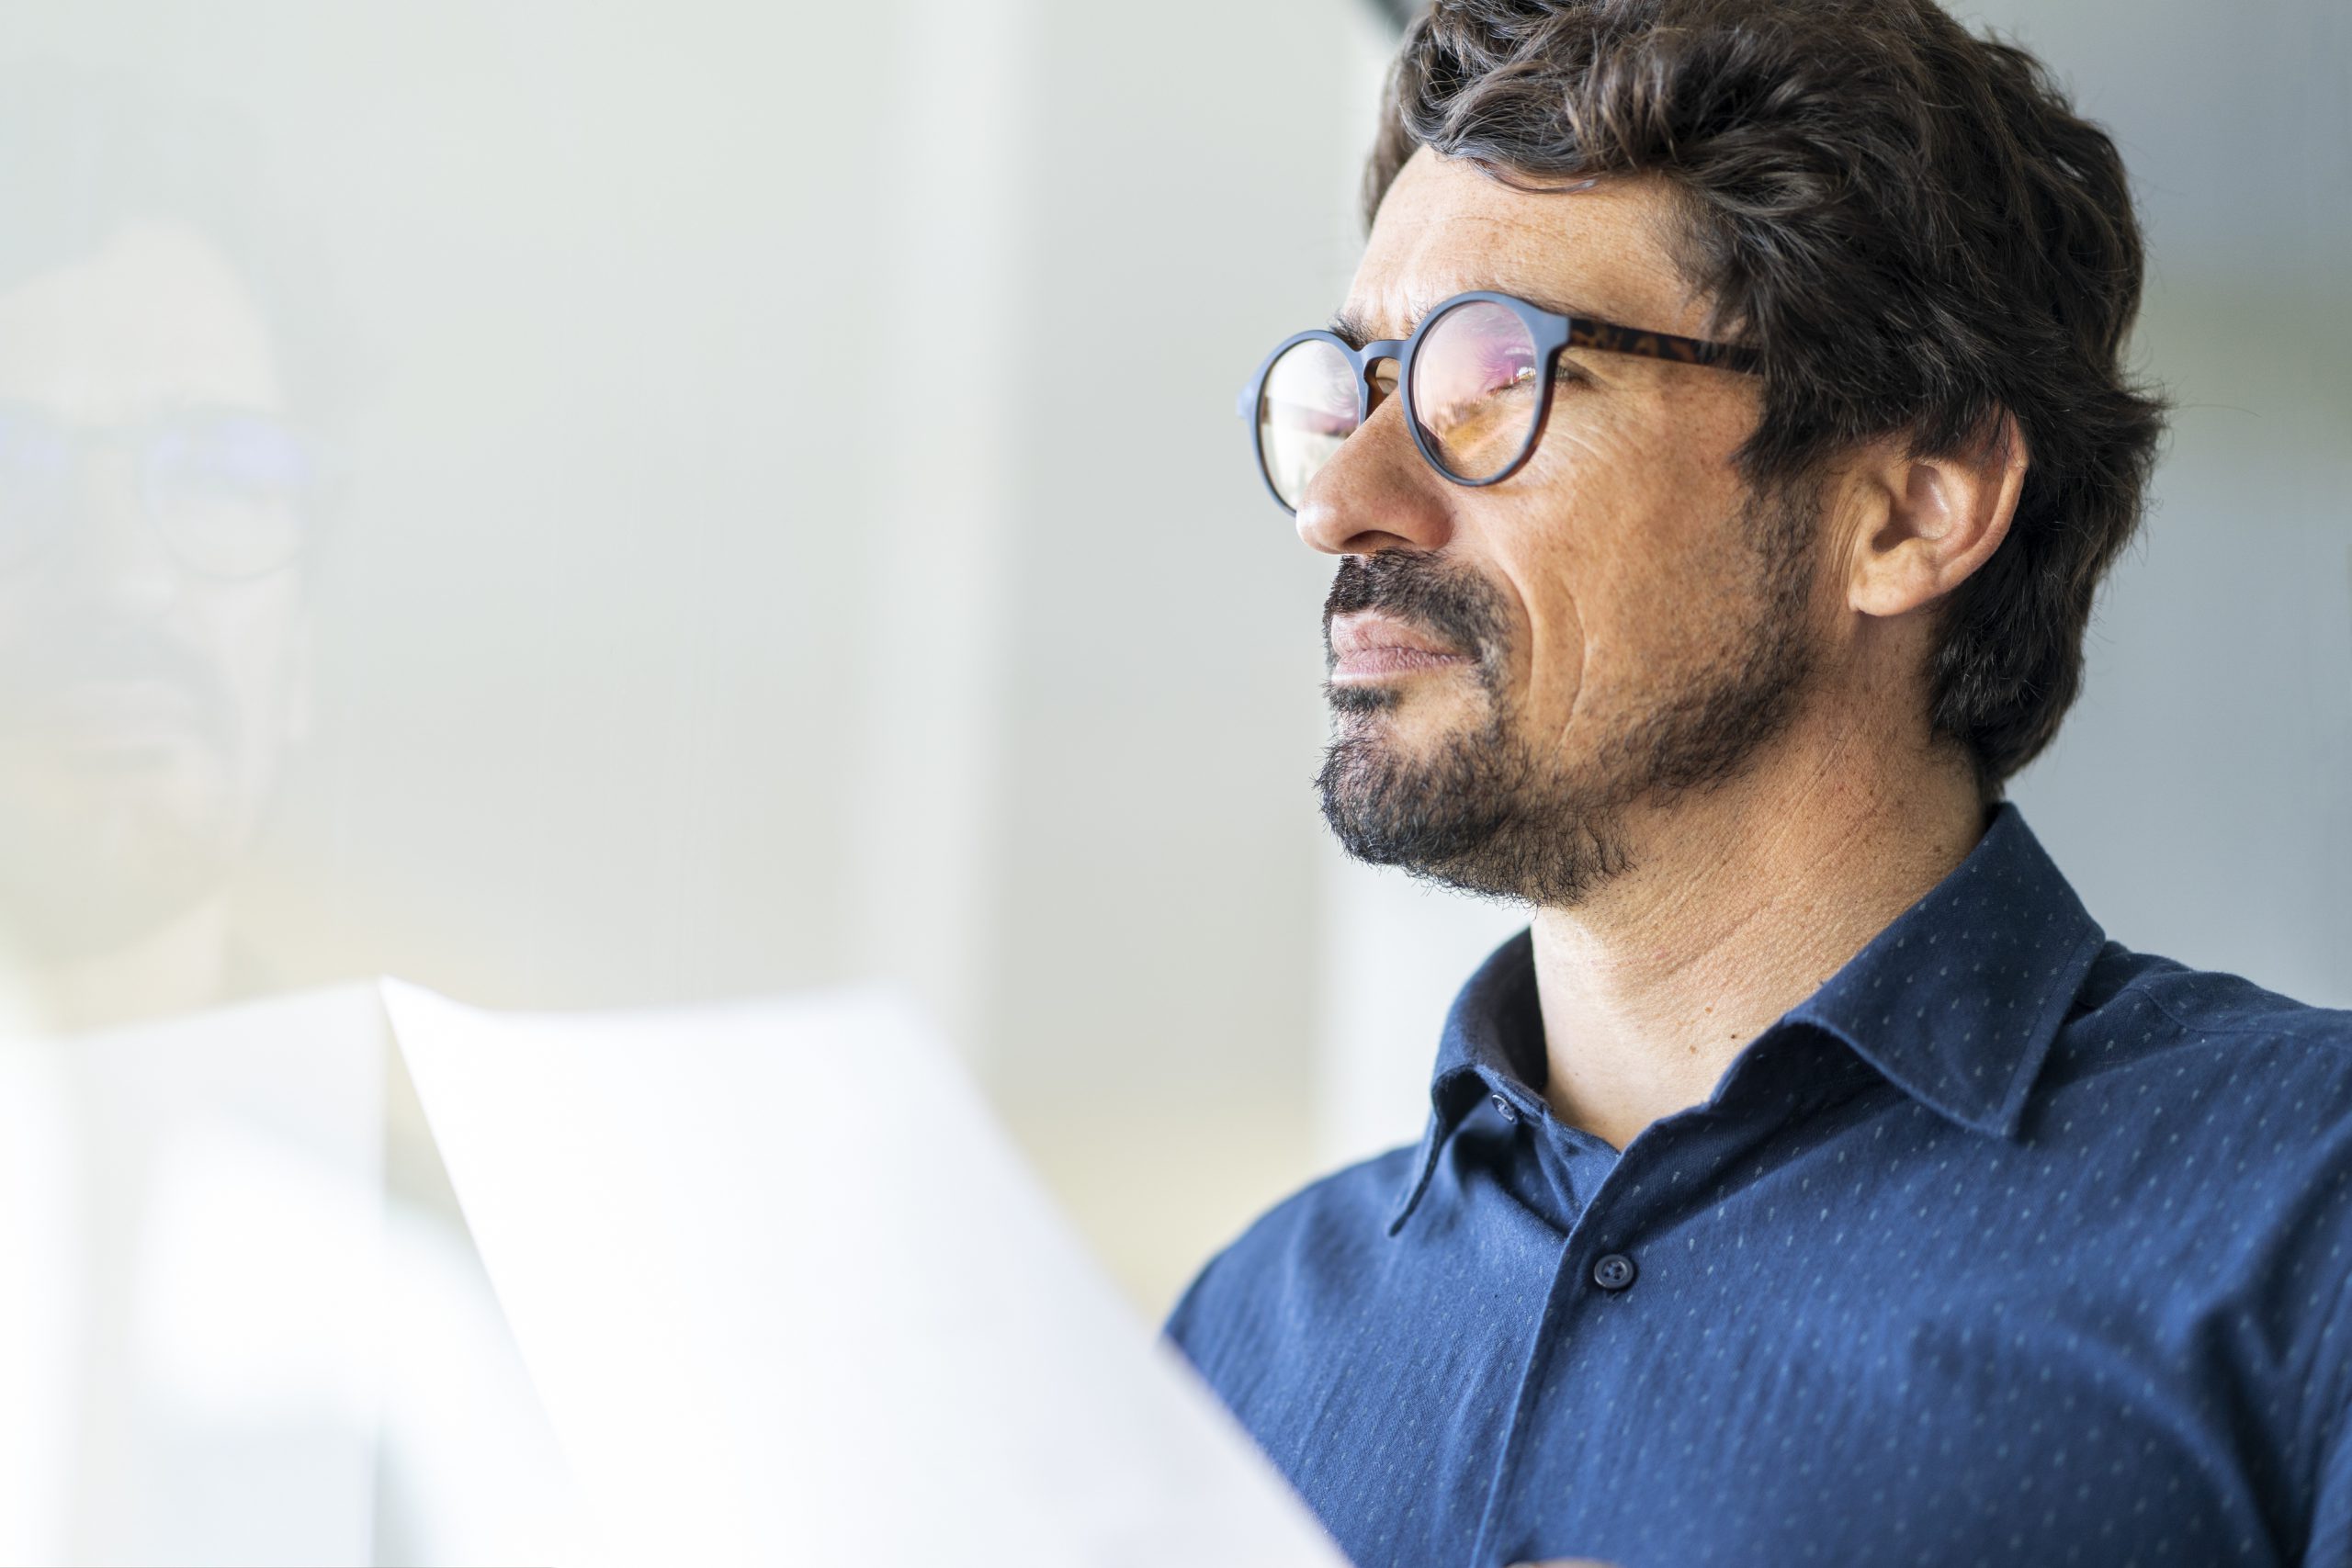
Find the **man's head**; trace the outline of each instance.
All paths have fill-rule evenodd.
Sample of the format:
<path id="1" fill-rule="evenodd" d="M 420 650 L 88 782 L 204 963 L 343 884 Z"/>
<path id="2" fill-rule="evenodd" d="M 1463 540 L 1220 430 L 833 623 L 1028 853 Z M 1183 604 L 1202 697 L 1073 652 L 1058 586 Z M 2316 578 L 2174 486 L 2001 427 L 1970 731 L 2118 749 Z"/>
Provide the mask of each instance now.
<path id="1" fill-rule="evenodd" d="M 1326 814 L 1351 852 L 1482 891 L 1571 905 L 1624 866 L 1623 813 L 1740 779 L 1800 735 L 1909 753 L 1970 780 L 1983 801 L 2049 741 L 2077 687 L 2093 589 L 2137 523 L 2160 407 L 2124 378 L 2119 355 L 2137 301 L 2142 254 L 2120 163 L 2103 133 L 2075 117 L 2025 54 L 1970 36 L 1924 0 L 1832 0 L 1800 7 L 1703 0 L 1548 5 L 1528 0 L 1452 0 L 1408 32 L 1366 183 L 1373 233 L 1341 318 L 1352 339 L 1404 337 L 1431 302 L 1478 288 L 1635 327 L 1754 346 L 1761 374 L 1569 348 L 1533 455 L 1510 479 L 1485 489 L 1453 484 L 1420 460 L 1392 397 L 1337 451 L 1299 500 L 1301 536 L 1341 558 L 1329 602 L 1336 734 L 1322 778 Z M 1403 640 L 1447 651 L 1399 675 L 1378 645 Z"/>
<path id="2" fill-rule="evenodd" d="M 0 958 L 45 965 L 118 951 L 217 894 L 251 845 L 306 714 L 307 598 L 300 547 L 314 517 L 315 462 L 296 432 L 295 404 L 314 383 L 270 312 L 285 299 L 252 192 L 254 183 L 232 158 L 234 128 L 107 79 L 69 74 L 57 81 L 8 80 L 0 164 L 11 172 L 12 217 L 0 253 Z"/>

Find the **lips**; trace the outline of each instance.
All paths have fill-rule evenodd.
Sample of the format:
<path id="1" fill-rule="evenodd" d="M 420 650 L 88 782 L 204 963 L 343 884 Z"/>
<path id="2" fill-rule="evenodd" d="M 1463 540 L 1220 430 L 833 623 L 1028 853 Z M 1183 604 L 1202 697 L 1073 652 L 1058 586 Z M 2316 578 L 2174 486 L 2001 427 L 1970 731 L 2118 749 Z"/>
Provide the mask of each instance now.
<path id="1" fill-rule="evenodd" d="M 190 694 L 168 680 L 148 679 L 133 681 L 80 682 L 56 693 L 33 713 L 28 737 L 62 760 L 110 766 L 162 761 L 209 741 L 201 709 Z"/>
<path id="2" fill-rule="evenodd" d="M 1468 655 L 1408 624 L 1375 612 L 1365 611 L 1333 616 L 1328 627 L 1334 681 L 1374 680 L 1415 671 L 1465 666 L 1473 662 Z"/>

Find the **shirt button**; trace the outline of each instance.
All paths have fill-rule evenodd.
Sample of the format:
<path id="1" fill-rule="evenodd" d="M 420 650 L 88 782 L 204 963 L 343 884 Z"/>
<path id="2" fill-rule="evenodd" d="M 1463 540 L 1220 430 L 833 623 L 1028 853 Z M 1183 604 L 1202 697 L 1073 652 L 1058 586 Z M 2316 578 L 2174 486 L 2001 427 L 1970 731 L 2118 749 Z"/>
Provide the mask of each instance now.
<path id="1" fill-rule="evenodd" d="M 1633 1261 L 1625 1255 L 1613 1253 L 1602 1257 L 1595 1263 L 1592 1273 L 1595 1282 L 1603 1289 L 1613 1292 L 1623 1291 L 1634 1281 L 1636 1271 Z"/>
<path id="2" fill-rule="evenodd" d="M 1506 1122 L 1515 1123 L 1519 1116 L 1517 1110 L 1504 1095 L 1498 1092 L 1490 1095 L 1490 1101 Z"/>

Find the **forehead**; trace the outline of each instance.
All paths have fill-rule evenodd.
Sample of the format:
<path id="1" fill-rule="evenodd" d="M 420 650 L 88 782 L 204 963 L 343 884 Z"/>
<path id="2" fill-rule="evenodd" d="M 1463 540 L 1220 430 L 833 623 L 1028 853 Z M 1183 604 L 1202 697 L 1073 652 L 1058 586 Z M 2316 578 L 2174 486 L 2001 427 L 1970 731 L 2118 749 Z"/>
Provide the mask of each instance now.
<path id="1" fill-rule="evenodd" d="M 69 417 L 98 423 L 138 417 L 158 405 L 194 401 L 271 408 L 282 401 L 270 338 L 255 301 L 229 261 L 208 240 L 177 224 L 128 223 L 93 253 L 0 290 L 0 397 L 44 404 Z"/>
<path id="2" fill-rule="evenodd" d="M 1423 147 L 1408 159 L 1384 197 L 1341 314 L 1376 337 L 1402 338 L 1428 307 L 1453 294 L 1473 289 L 1495 289 L 1634 327 L 1691 333 L 1702 325 L 1704 301 L 1695 295 L 1669 253 L 1676 218 L 1670 195 L 1660 181 L 1641 177 L 1606 179 L 1578 189 L 1530 192 L 1514 189 L 1462 160 L 1441 157 Z"/>

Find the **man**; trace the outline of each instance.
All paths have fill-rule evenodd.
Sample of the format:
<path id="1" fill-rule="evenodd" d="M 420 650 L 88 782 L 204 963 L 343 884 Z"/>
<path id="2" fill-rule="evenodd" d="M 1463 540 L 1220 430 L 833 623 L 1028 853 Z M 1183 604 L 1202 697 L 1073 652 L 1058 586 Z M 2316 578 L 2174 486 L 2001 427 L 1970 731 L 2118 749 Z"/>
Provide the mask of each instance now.
<path id="1" fill-rule="evenodd" d="M 1486 1564 L 1584 1556 L 1626 1564 L 2352 1562 L 2352 1019 L 2109 942 L 2000 790 L 2051 739 L 2076 691 L 2094 588 L 2138 522 L 2161 406 L 2121 372 L 2143 254 L 2119 156 L 2024 52 L 1972 37 L 1925 0 L 1446 0 L 1406 35 L 1368 179 L 1371 238 L 1340 319 L 1273 354 L 1246 396 L 1268 484 L 1308 544 L 1339 558 L 1326 614 L 1334 737 L 1319 783 L 1328 822 L 1357 857 L 1531 906 L 1532 923 L 1467 981 L 1442 1029 L 1424 1139 L 1322 1179 L 1274 1208 L 1202 1269 L 1166 1328 L 1362 1564 Z"/>
<path id="2" fill-rule="evenodd" d="M 285 241 L 253 192 L 260 182 L 223 152 L 233 128 L 101 76 L 11 70 L 0 96 L 0 160 L 13 200 L 0 248 L 0 1026 L 31 1032 L 84 1029 L 194 1010 L 271 987 L 266 966 L 233 930 L 229 885 L 254 844 L 308 716 L 310 546 L 322 500 L 321 464 L 299 411 L 324 378 L 310 335 L 286 330 Z"/>
<path id="3" fill-rule="evenodd" d="M 557 1466 L 398 1054 L 382 1061 L 385 1209 L 355 1179 L 373 1176 L 376 1043 L 298 1035 L 320 1073 L 292 1084 L 252 1082 L 254 1052 L 329 1015 L 281 1011 L 242 1039 L 220 1023 L 191 1025 L 175 1099 L 106 1064 L 141 1058 L 121 1034 L 81 1058 L 6 1051 L 16 1037 L 107 1029 L 203 1011 L 281 987 L 233 918 L 232 883 L 260 837 L 309 723 L 313 573 L 329 489 L 315 432 L 346 382 L 330 293 L 301 238 L 278 217 L 237 118 L 114 75 L 51 67 L 0 72 L 0 166 L 10 198 L 0 247 L 0 1048 L 12 1122 L 0 1222 L 20 1265 L 0 1287 L 0 1318 L 28 1329 L 0 1341 L 0 1553 L 7 1561 L 310 1558 L 356 1535 L 387 1560 L 466 1560 L 548 1533 Z M 350 1246 L 301 1281 L 315 1302 L 358 1271 L 379 1225 L 386 1239 L 392 1325 L 367 1357 L 315 1314 L 305 1334 L 272 1338 L 243 1309 L 286 1247 L 335 1230 Z M 284 1145 L 255 1103 L 315 1118 L 316 1145 Z M 507 1458 L 493 1484 L 450 1458 L 482 1450 L 448 1438 L 458 1428 Z M 378 1378 L 430 1343 L 432 1377 Z M 95 1062 L 90 1076 L 56 1088 L 43 1065 Z M 228 1236 L 236 1269 L 207 1271 Z"/>

